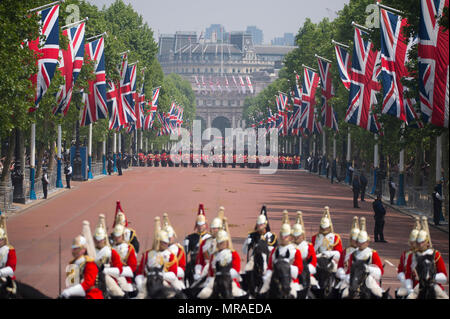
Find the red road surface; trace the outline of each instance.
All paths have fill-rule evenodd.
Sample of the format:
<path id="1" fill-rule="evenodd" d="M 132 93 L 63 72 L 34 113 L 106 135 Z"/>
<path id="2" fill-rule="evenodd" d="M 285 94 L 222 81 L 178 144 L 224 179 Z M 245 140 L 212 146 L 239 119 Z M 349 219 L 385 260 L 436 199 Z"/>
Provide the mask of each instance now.
<path id="1" fill-rule="evenodd" d="M 89 220 L 93 232 L 100 213 L 105 214 L 110 232 L 115 210 L 116 200 L 120 200 L 131 227 L 136 230 L 141 246 L 138 262 L 142 253 L 151 246 L 154 226 L 154 217 L 168 213 L 180 241 L 192 231 L 199 203 L 204 203 L 209 223 L 216 215 L 220 206 L 225 206 L 225 214 L 228 218 L 233 245 L 243 259 L 242 244 L 254 224 L 263 204 L 267 205 L 270 227 L 278 233 L 281 223 L 282 211 L 287 208 L 293 224 L 298 209 L 302 211 L 308 239 L 317 232 L 324 206 L 329 205 L 335 232 L 340 234 L 346 247 L 353 216 L 366 216 L 368 230 L 372 240 L 374 223 L 371 198 L 360 204 L 361 209 L 353 209 L 351 189 L 346 186 L 335 184 L 301 170 L 279 170 L 275 175 L 260 175 L 258 169 L 222 168 L 159 168 L 136 168 L 125 170 L 122 176 L 111 176 L 87 182 L 73 182 L 74 187 L 8 218 L 8 231 L 10 242 L 16 249 L 18 263 L 16 271 L 17 279 L 31 285 L 52 297 L 58 296 L 58 273 L 59 267 L 58 240 L 61 236 L 62 252 L 62 289 L 64 289 L 64 275 L 65 267 L 71 258 L 71 241 L 81 230 L 83 220 Z M 406 249 L 409 233 L 413 225 L 413 218 L 387 208 L 385 238 L 389 243 L 371 243 L 379 253 L 385 266 L 385 273 L 383 277 L 383 288 L 391 287 L 391 295 L 399 283 L 396 277 L 396 268 L 402 251 Z M 448 234 L 430 227 L 433 246 L 441 252 L 448 271 L 449 249 Z"/>

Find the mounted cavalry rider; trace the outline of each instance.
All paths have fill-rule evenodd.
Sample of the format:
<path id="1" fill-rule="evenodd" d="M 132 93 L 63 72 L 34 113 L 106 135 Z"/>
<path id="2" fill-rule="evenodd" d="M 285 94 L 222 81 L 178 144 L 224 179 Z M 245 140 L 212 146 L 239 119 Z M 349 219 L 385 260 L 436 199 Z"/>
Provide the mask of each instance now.
<path id="1" fill-rule="evenodd" d="M 207 275 L 207 271 L 209 266 L 210 258 L 216 250 L 216 237 L 219 230 L 223 228 L 223 207 L 221 207 L 219 213 L 219 217 L 215 217 L 210 225 L 210 229 L 211 233 L 205 240 L 201 242 L 198 253 L 196 259 L 196 264 L 194 270 L 194 280 L 197 280 Z"/>
<path id="2" fill-rule="evenodd" d="M 277 236 L 271 232 L 267 216 L 267 211 L 266 206 L 262 206 L 260 215 L 258 216 L 256 224 L 253 232 L 249 233 L 246 241 L 245 241 L 242 249 L 245 256 L 247 256 L 247 262 L 251 253 L 252 248 L 253 249 L 260 239 L 266 241 L 268 245 L 269 253 L 277 244 Z"/>
<path id="3" fill-rule="evenodd" d="M 164 282 L 168 285 L 178 290 L 181 290 L 185 288 L 183 282 L 178 279 L 178 262 L 176 257 L 169 248 L 169 237 L 166 231 L 162 230 L 160 226 L 160 221 L 159 217 L 155 217 L 155 229 L 153 247 L 145 252 L 140 262 L 135 281 L 138 288 L 141 293 L 145 288 L 146 277 L 152 268 L 162 268 Z"/>
<path id="4" fill-rule="evenodd" d="M 358 235 L 357 241 L 358 243 L 358 249 L 353 252 L 350 257 L 348 261 L 348 267 L 346 277 L 342 279 L 348 283 L 350 279 L 350 271 L 354 260 L 366 261 L 368 265 L 367 266 L 369 273 L 366 279 L 366 285 L 373 294 L 381 298 L 383 294 L 383 292 L 380 286 L 380 281 L 384 271 L 382 263 L 377 251 L 369 247 L 370 238 L 366 230 L 366 221 L 364 217 L 361 217 L 360 220 L 361 229 Z"/>
<path id="5" fill-rule="evenodd" d="M 207 222 L 206 218 L 203 204 L 199 204 L 199 206 L 195 224 L 194 227 L 195 232 L 190 234 L 185 237 L 183 244 L 186 256 L 190 256 L 189 260 L 193 259 L 195 260 L 197 254 L 201 243 L 211 235 L 207 231 Z"/>
<path id="6" fill-rule="evenodd" d="M 186 257 L 185 252 L 183 246 L 176 242 L 176 234 L 168 218 L 168 214 L 164 213 L 163 216 L 163 230 L 166 231 L 169 239 L 169 245 L 168 249 L 176 256 L 178 264 L 177 272 L 177 276 L 179 280 L 183 281 L 185 276 L 186 262 Z"/>
<path id="7" fill-rule="evenodd" d="M 139 253 L 139 249 L 140 245 L 138 240 L 137 238 L 136 231 L 128 226 L 128 221 L 121 206 L 120 201 L 116 201 L 116 210 L 114 220 L 113 229 L 118 224 L 124 226 L 124 239 L 125 241 L 133 246 L 136 252 L 136 254 Z M 112 239 L 111 242 L 112 244 Z"/>
<path id="8" fill-rule="evenodd" d="M 417 298 L 419 291 L 419 284 L 416 269 L 418 257 L 429 255 L 434 256 L 434 261 L 436 270 L 435 281 L 436 282 L 435 286 L 436 298 L 441 299 L 448 299 L 449 297 L 445 292 L 442 285 L 447 284 L 448 278 L 444 261 L 440 252 L 432 247 L 431 239 L 428 226 L 427 218 L 423 215 L 421 224 L 422 228 L 417 235 L 416 244 L 417 249 L 415 253 L 409 255 L 406 267 L 405 278 L 405 285 L 409 292 L 408 299 L 413 299 Z"/>
<path id="9" fill-rule="evenodd" d="M 296 247 L 300 252 L 303 260 L 308 260 L 308 269 L 311 275 L 312 276 L 316 273 L 317 259 L 315 251 L 313 245 L 306 240 L 305 228 L 304 225 L 301 211 L 297 211 L 297 217 L 296 222 L 293 226 L 292 231 L 293 242 L 296 246 Z M 311 276 L 312 285 L 317 285 L 315 278 Z"/>
<path id="10" fill-rule="evenodd" d="M 335 270 L 337 270 L 337 265 L 343 250 L 342 246 L 342 242 L 340 236 L 333 231 L 333 226 L 328 206 L 325 206 L 323 216 L 320 223 L 320 228 L 318 233 L 312 236 L 312 243 L 318 258 L 323 256 L 328 258 L 332 256 L 333 258 L 333 262 L 335 266 Z"/>
<path id="11" fill-rule="evenodd" d="M 302 289 L 298 278 L 303 270 L 303 265 L 302 256 L 300 250 L 296 248 L 296 245 L 291 242 L 291 234 L 292 232 L 288 217 L 287 211 L 284 211 L 282 224 L 279 235 L 279 241 L 278 246 L 271 251 L 268 262 L 268 268 L 263 278 L 264 283 L 260 293 L 266 292 L 269 287 L 273 269 L 273 265 L 277 258 L 283 259 L 287 258 L 290 265 L 290 273 L 292 280 L 291 289 L 298 291 Z"/>
<path id="12" fill-rule="evenodd" d="M 405 275 L 408 261 L 410 255 L 414 255 L 417 249 L 417 242 L 416 244 L 417 237 L 421 228 L 420 219 L 419 217 L 415 217 L 415 227 L 411 230 L 408 241 L 409 245 L 409 249 L 404 251 L 401 255 L 399 263 L 397 269 L 397 278 L 401 281 L 401 286 L 396 292 L 396 297 L 405 297 L 411 292 L 406 287 L 406 279 Z"/>
<path id="13" fill-rule="evenodd" d="M 338 264 L 338 268 L 336 273 L 336 277 L 342 280 L 345 277 L 348 270 L 348 264 L 350 257 L 358 248 L 358 244 L 357 240 L 360 232 L 358 217 L 354 215 L 352 225 L 350 232 L 349 241 L 350 246 L 346 248 L 341 255 Z"/>
<path id="14" fill-rule="evenodd" d="M 6 225 L 6 218 L 4 215 L 0 215 L 0 278 L 10 277 L 14 282 L 16 278 L 14 274 L 16 269 L 16 265 L 17 261 L 16 254 L 14 247 L 9 244 Z"/>
<path id="15" fill-rule="evenodd" d="M 94 232 L 93 240 L 95 247 L 95 258 L 94 260 L 99 270 L 103 268 L 103 272 L 105 275 L 105 282 L 109 292 L 112 297 L 122 297 L 126 294 L 118 285 L 119 280 L 126 282 L 125 278 L 120 276 L 123 270 L 122 262 L 120 256 L 115 249 L 111 248 L 107 237 L 105 217 L 102 213 L 99 217 L 99 222 Z"/>

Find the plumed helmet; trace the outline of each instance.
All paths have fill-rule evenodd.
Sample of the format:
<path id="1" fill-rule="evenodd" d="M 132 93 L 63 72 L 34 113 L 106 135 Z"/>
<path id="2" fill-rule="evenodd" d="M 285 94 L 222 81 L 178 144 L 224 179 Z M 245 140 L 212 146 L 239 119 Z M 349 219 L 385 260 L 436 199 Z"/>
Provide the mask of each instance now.
<path id="1" fill-rule="evenodd" d="M 176 238 L 176 233 L 170 221 L 167 213 L 164 213 L 163 216 L 163 229 L 164 229 L 169 233 L 169 237 L 175 236 Z"/>
<path id="2" fill-rule="evenodd" d="M 114 227 L 113 231 L 113 235 L 116 237 L 121 237 L 119 236 L 123 235 L 125 229 L 123 225 L 119 224 L 118 224 Z"/>
<path id="3" fill-rule="evenodd" d="M 158 238 L 159 242 L 169 243 L 169 238 L 168 233 L 164 230 L 160 230 L 158 234 Z"/>
<path id="4" fill-rule="evenodd" d="M 330 214 L 329 207 L 325 205 L 322 218 L 320 224 L 320 228 L 325 229 L 329 227 L 331 227 L 331 231 L 333 232 L 333 226 Z"/>
<path id="5" fill-rule="evenodd" d="M 427 241 L 429 242 L 430 247 L 432 247 L 431 237 L 430 234 L 428 226 L 428 222 L 427 217 L 423 216 L 422 215 L 421 222 L 421 229 L 418 234 L 416 242 L 420 244 L 421 243 Z"/>
<path id="6" fill-rule="evenodd" d="M 73 249 L 80 248 L 87 248 L 87 242 L 85 237 L 81 235 L 78 235 L 73 239 L 71 248 Z"/>
<path id="7" fill-rule="evenodd" d="M 106 238 L 107 236 L 106 232 L 103 227 L 99 226 L 97 226 L 96 230 L 95 228 L 94 238 L 98 241 L 100 241 Z"/>
<path id="8" fill-rule="evenodd" d="M 115 225 L 120 224 L 125 226 L 126 222 L 126 218 L 124 213 L 123 212 L 119 212 L 116 216 L 116 220 Z"/>
<path id="9" fill-rule="evenodd" d="M 163 229 L 165 231 L 166 231 L 169 238 L 172 237 L 176 236 L 175 235 L 175 233 L 173 227 L 169 225 L 165 225 Z"/>
<path id="10" fill-rule="evenodd" d="M 216 237 L 217 244 L 218 243 L 220 243 L 224 241 L 228 241 L 229 239 L 228 233 L 224 230 L 223 229 L 219 231 Z"/>
<path id="11" fill-rule="evenodd" d="M 6 233 L 3 228 L 0 228 L 0 240 L 5 239 L 6 239 Z"/>
<path id="12" fill-rule="evenodd" d="M 215 217 L 211 223 L 210 228 L 222 228 L 223 226 L 223 224 L 222 219 L 221 219 L 217 217 L 216 218 Z"/>
<path id="13" fill-rule="evenodd" d="M 370 238 L 367 232 L 366 227 L 366 221 L 365 217 L 361 217 L 360 219 L 360 223 L 361 229 L 360 227 L 360 232 L 357 239 L 358 243 L 363 243 L 367 242 Z"/>
<path id="14" fill-rule="evenodd" d="M 416 216 L 415 219 L 415 223 L 414 227 L 411 231 L 409 237 L 409 241 L 411 242 L 415 242 L 417 239 L 417 237 L 421 228 L 420 218 Z"/>
<path id="15" fill-rule="evenodd" d="M 259 225 L 263 224 L 267 224 L 267 219 L 265 215 L 264 214 L 260 214 L 257 219 L 257 220 L 256 224 Z"/>
<path id="16" fill-rule="evenodd" d="M 128 227 L 128 222 L 123 209 L 122 209 L 120 201 L 116 201 L 116 209 L 114 219 L 113 229 L 115 227 L 118 222 L 123 223 L 125 227 Z"/>
<path id="17" fill-rule="evenodd" d="M 285 208 L 285 210 L 283 210 L 282 215 L 283 213 L 282 220 L 282 224 L 290 224 L 288 212 Z"/>
<path id="18" fill-rule="evenodd" d="M 269 231 L 270 231 L 270 228 L 267 213 L 267 209 L 265 205 L 263 205 L 261 209 L 260 215 L 258 216 L 256 224 L 258 225 L 265 224 L 266 224 L 266 230 Z"/>
<path id="19" fill-rule="evenodd" d="M 292 235 L 296 237 L 302 235 L 304 233 L 304 229 L 302 225 L 298 223 L 297 223 L 293 225 L 292 230 Z"/>
<path id="20" fill-rule="evenodd" d="M 353 217 L 352 226 L 350 232 L 350 237 L 351 239 L 356 241 L 360 232 L 359 224 L 357 215 Z"/>
<path id="21" fill-rule="evenodd" d="M 6 224 L 6 216 L 4 215 L 0 215 L 0 239 L 6 239 L 6 243 L 8 243 L 7 227 Z"/>
<path id="22" fill-rule="evenodd" d="M 203 204 L 199 204 L 199 206 L 196 221 L 196 225 L 202 225 L 206 224 L 206 218 L 205 213 L 204 206 Z"/>
<path id="23" fill-rule="evenodd" d="M 291 234 L 291 228 L 290 224 L 285 223 L 283 224 L 282 225 L 280 231 L 280 235 L 284 237 L 285 236 L 287 236 Z"/>

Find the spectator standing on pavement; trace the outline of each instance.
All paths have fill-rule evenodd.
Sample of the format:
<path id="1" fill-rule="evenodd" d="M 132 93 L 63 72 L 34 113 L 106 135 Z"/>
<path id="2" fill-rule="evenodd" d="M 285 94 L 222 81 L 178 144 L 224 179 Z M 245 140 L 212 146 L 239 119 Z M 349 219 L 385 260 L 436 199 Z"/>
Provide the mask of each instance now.
<path id="1" fill-rule="evenodd" d="M 331 182 L 333 185 L 334 178 L 338 179 L 338 182 L 339 180 L 337 176 L 337 164 L 336 159 L 333 159 L 331 170 Z"/>
<path id="2" fill-rule="evenodd" d="M 365 201 L 365 195 L 366 189 L 368 182 L 368 181 L 365 175 L 363 170 L 361 170 L 360 178 L 361 194 L 361 201 Z"/>
<path id="3" fill-rule="evenodd" d="M 108 175 L 111 175 L 113 170 L 113 160 L 110 155 L 109 157 L 108 155 L 107 164 Z"/>
<path id="4" fill-rule="evenodd" d="M 389 187 L 390 199 L 390 204 L 393 205 L 394 203 L 395 194 L 397 189 L 397 187 L 395 183 L 392 178 L 393 177 L 389 177 L 389 184 L 388 182 Z"/>
<path id="5" fill-rule="evenodd" d="M 352 185 L 353 195 L 353 204 L 354 208 L 359 208 L 358 203 L 359 194 L 361 189 L 360 187 L 360 183 L 359 176 L 355 174 L 354 173 Z"/>
<path id="6" fill-rule="evenodd" d="M 386 211 L 382 203 L 381 199 L 382 197 L 380 193 L 377 193 L 377 196 L 373 203 L 373 210 L 375 214 L 374 217 L 375 220 L 374 235 L 375 242 L 382 242 L 386 243 L 388 241 L 385 241 L 383 231 L 384 230 L 385 218 Z"/>
<path id="7" fill-rule="evenodd" d="M 442 197 L 440 193 L 439 192 L 439 185 L 436 185 L 434 188 L 434 192 L 432 193 L 433 207 L 433 217 L 434 223 L 435 225 L 439 225 L 441 213 L 442 211 Z"/>
<path id="8" fill-rule="evenodd" d="M 47 199 L 47 189 L 49 182 L 48 177 L 47 170 L 45 167 L 43 170 L 42 179 L 41 177 L 43 192 L 44 196 L 43 199 Z"/>
<path id="9" fill-rule="evenodd" d="M 71 188 L 70 185 L 70 181 L 72 177 L 72 167 L 70 163 L 70 161 L 69 160 L 66 164 L 64 171 L 66 178 L 66 188 Z"/>

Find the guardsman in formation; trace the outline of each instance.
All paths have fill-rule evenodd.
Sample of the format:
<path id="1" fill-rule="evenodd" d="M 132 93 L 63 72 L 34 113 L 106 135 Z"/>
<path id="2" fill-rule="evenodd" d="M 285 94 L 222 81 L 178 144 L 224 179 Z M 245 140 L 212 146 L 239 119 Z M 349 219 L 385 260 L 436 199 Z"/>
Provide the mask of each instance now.
<path id="1" fill-rule="evenodd" d="M 136 252 L 136 254 L 139 253 L 140 244 L 137 238 L 136 231 L 128 226 L 128 221 L 121 206 L 121 205 L 120 201 L 117 201 L 116 204 L 116 212 L 115 212 L 113 228 L 118 224 L 124 226 L 124 239 L 126 242 L 132 244 Z"/>
<path id="2" fill-rule="evenodd" d="M 325 206 L 323 216 L 321 220 L 320 225 L 319 233 L 312 236 L 312 243 L 316 252 L 318 258 L 322 256 L 329 258 L 329 257 L 333 256 L 333 262 L 335 266 L 335 270 L 337 270 L 337 265 L 343 250 L 341 238 L 338 234 L 334 233 L 333 226 L 328 206 Z"/>
<path id="3" fill-rule="evenodd" d="M 183 243 L 186 256 L 189 256 L 189 263 L 193 260 L 195 261 L 201 243 L 211 235 L 207 231 L 207 222 L 206 218 L 203 204 L 199 204 L 199 206 L 195 224 L 194 228 L 195 232 L 190 234 L 186 236 Z"/>
<path id="4" fill-rule="evenodd" d="M 221 217 L 215 217 L 210 225 L 210 236 L 206 237 L 200 244 L 199 251 L 196 257 L 196 264 L 194 268 L 194 280 L 198 280 L 201 278 L 206 276 L 209 266 L 210 258 L 216 250 L 217 243 L 216 242 L 216 237 L 219 230 L 223 228 L 223 221 Z M 220 213 L 224 211 L 220 209 L 219 216 L 220 216 Z"/>
<path id="5" fill-rule="evenodd" d="M 154 165 L 155 167 L 159 167 L 160 166 L 161 158 L 161 154 L 160 156 L 159 151 L 157 151 L 155 152 L 154 161 Z"/>
<path id="6" fill-rule="evenodd" d="M 353 219 L 349 237 L 349 246 L 344 249 L 340 257 L 338 264 L 338 268 L 336 273 L 336 277 L 341 280 L 340 283 L 344 284 L 345 277 L 347 273 L 348 269 L 348 264 L 350 257 L 358 248 L 358 244 L 357 240 L 360 232 L 358 217 L 354 215 Z"/>
<path id="7" fill-rule="evenodd" d="M 178 264 L 177 275 L 179 280 L 184 281 L 186 265 L 186 256 L 185 251 L 182 245 L 176 242 L 176 234 L 174 229 L 169 220 L 167 213 L 163 213 L 163 230 L 166 231 L 169 239 L 169 245 L 168 249 L 176 256 Z"/>
<path id="8" fill-rule="evenodd" d="M 154 155 L 152 150 L 151 149 L 147 155 L 147 167 L 151 167 L 153 166 L 154 156 Z"/>
<path id="9" fill-rule="evenodd" d="M 114 242 L 113 249 L 117 251 L 120 257 L 121 261 L 123 265 L 121 274 L 118 281 L 121 288 L 130 297 L 134 296 L 135 292 L 132 283 L 137 267 L 137 257 L 136 252 L 132 244 L 131 244 L 124 240 L 125 228 L 122 224 L 116 224 L 113 231 L 113 238 Z"/>
<path id="10" fill-rule="evenodd" d="M 294 159 L 294 169 L 299 169 L 300 167 L 300 156 L 298 155 L 296 155 Z"/>
<path id="11" fill-rule="evenodd" d="M 415 217 L 415 223 L 414 227 L 411 231 L 409 237 L 408 243 L 409 245 L 409 249 L 404 251 L 401 255 L 399 263 L 397 269 L 397 277 L 401 283 L 401 287 L 396 291 L 396 298 L 406 298 L 409 293 L 406 287 L 406 279 L 405 275 L 409 256 L 415 253 L 417 248 L 416 246 L 417 244 L 416 242 L 418 234 L 421 228 L 420 219 L 419 217 Z"/>
<path id="12" fill-rule="evenodd" d="M 259 240 L 263 240 L 267 242 L 270 252 L 277 244 L 277 236 L 270 231 L 270 228 L 267 215 L 267 209 L 265 205 L 263 205 L 260 213 L 257 219 L 255 227 L 253 232 L 249 233 L 248 237 L 244 243 L 242 248 L 243 250 L 243 254 L 247 256 L 247 260 L 248 262 L 252 250 L 258 242 Z"/>
<path id="13" fill-rule="evenodd" d="M 17 261 L 16 254 L 14 247 L 9 244 L 6 225 L 6 217 L 0 214 L 0 278 L 4 278 L 9 277 L 13 280 L 13 286 L 16 278 L 14 274 L 16 269 L 16 265 Z"/>
<path id="14" fill-rule="evenodd" d="M 146 277 L 152 268 L 157 268 L 162 270 L 165 283 L 178 290 L 181 290 L 185 288 L 184 284 L 177 278 L 178 266 L 178 262 L 176 257 L 169 248 L 169 238 L 167 232 L 161 229 L 160 217 L 155 217 L 155 228 L 152 249 L 147 250 L 143 255 L 136 273 L 136 284 L 141 295 L 145 290 Z"/>
<path id="15" fill-rule="evenodd" d="M 229 233 L 225 230 L 219 230 L 216 238 L 217 244 L 217 250 L 211 257 L 208 272 L 208 276 L 205 287 L 198 293 L 198 298 L 203 299 L 208 298 L 211 294 L 213 289 L 215 276 L 217 271 L 217 264 L 224 266 L 230 264 L 231 264 L 230 274 L 232 281 L 232 297 L 240 297 L 246 294 L 240 287 L 239 281 L 241 280 L 240 271 L 240 258 L 237 252 L 233 249 Z M 227 223 L 225 217 L 225 228 L 227 228 Z"/>
<path id="16" fill-rule="evenodd" d="M 369 272 L 365 281 L 366 285 L 374 295 L 381 298 L 383 294 L 383 291 L 380 286 L 380 281 L 384 271 L 382 263 L 377 251 L 369 247 L 370 242 L 370 238 L 366 230 L 366 221 L 364 217 L 360 217 L 360 224 L 361 228 L 357 239 L 358 245 L 358 249 L 353 252 L 350 257 L 348 263 L 347 273 L 344 279 L 349 284 L 350 277 L 350 273 L 353 261 L 356 260 L 365 261 L 367 264 L 367 268 Z M 343 297 L 345 297 L 349 290 L 345 289 L 344 288 Z"/>
<path id="17" fill-rule="evenodd" d="M 290 265 L 290 274 L 292 279 L 291 288 L 291 292 L 296 298 L 296 292 L 301 290 L 298 277 L 303 272 L 303 265 L 301 253 L 291 241 L 291 234 L 292 232 L 288 216 L 287 211 L 284 211 L 282 224 L 279 235 L 279 244 L 270 252 L 268 263 L 268 268 L 263 278 L 264 283 L 261 289 L 260 293 L 265 293 L 269 288 L 273 269 L 273 265 L 277 258 L 283 259 L 287 258 Z"/>
<path id="18" fill-rule="evenodd" d="M 103 295 L 101 291 L 96 285 L 97 281 L 98 269 L 93 257 L 89 256 L 87 252 L 88 243 L 86 239 L 83 235 L 79 235 L 74 238 L 71 246 L 73 259 L 66 268 L 66 289 L 64 289 L 60 296 L 62 298 L 74 298 L 97 299 L 103 299 Z M 87 227 L 88 223 L 82 226 L 83 228 Z"/>
<path id="19" fill-rule="evenodd" d="M 317 259 L 315 251 L 313 245 L 306 240 L 305 228 L 304 225 L 301 211 L 297 211 L 296 223 L 293 225 L 292 230 L 293 243 L 295 244 L 297 249 L 300 251 L 303 261 L 307 260 L 307 265 L 309 272 L 311 276 L 311 286 L 318 286 L 318 282 L 313 275 L 316 273 Z"/>
<path id="20" fill-rule="evenodd" d="M 409 293 L 407 299 L 416 299 L 419 293 L 420 284 L 416 269 L 418 257 L 428 255 L 433 256 L 436 274 L 434 279 L 435 283 L 434 287 L 437 299 L 448 299 L 449 297 L 445 292 L 442 285 L 447 284 L 448 278 L 444 261 L 440 252 L 432 247 L 431 239 L 429 231 L 427 217 L 422 216 L 421 225 L 421 229 L 418 233 L 416 241 L 416 249 L 415 253 L 410 254 L 408 258 L 405 275 L 405 285 Z"/>
<path id="21" fill-rule="evenodd" d="M 117 281 L 122 273 L 123 266 L 119 255 L 110 245 L 108 239 L 106 228 L 105 216 L 102 214 L 99 215 L 99 221 L 93 235 L 93 239 L 95 247 L 95 258 L 94 260 L 99 270 L 103 269 L 103 272 L 105 276 L 105 284 L 110 294 L 113 298 L 118 297 L 124 297 L 125 294 L 119 286 Z"/>

